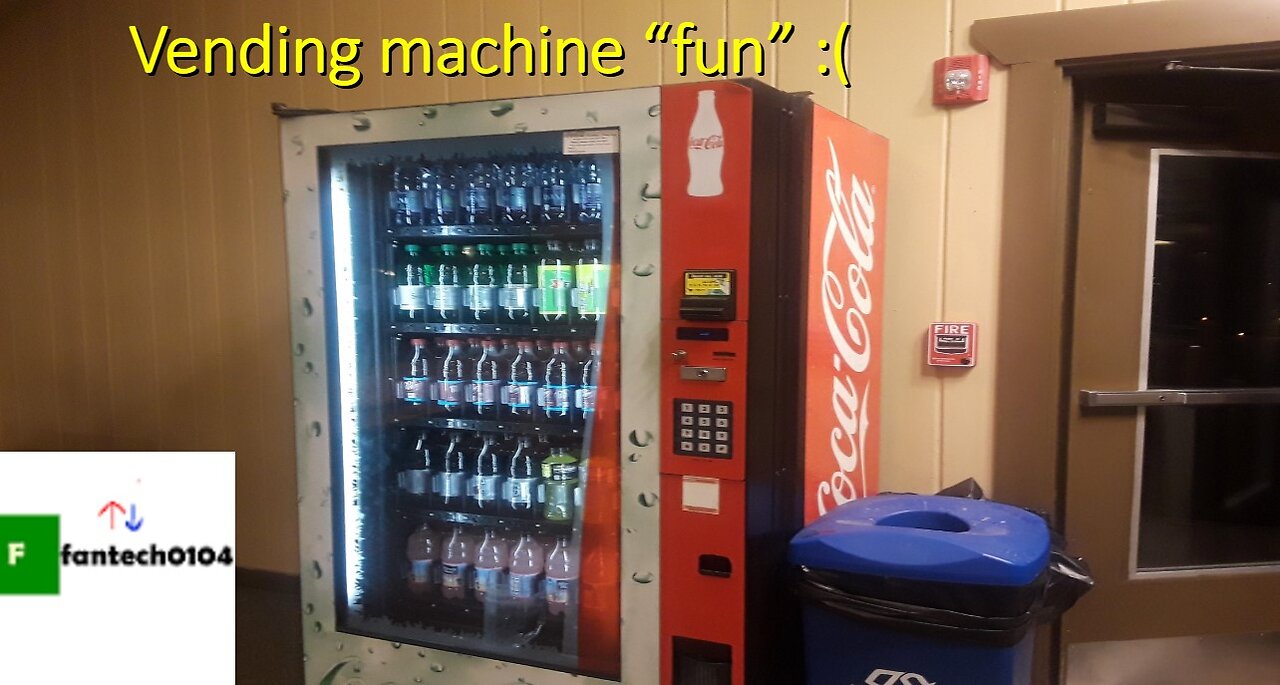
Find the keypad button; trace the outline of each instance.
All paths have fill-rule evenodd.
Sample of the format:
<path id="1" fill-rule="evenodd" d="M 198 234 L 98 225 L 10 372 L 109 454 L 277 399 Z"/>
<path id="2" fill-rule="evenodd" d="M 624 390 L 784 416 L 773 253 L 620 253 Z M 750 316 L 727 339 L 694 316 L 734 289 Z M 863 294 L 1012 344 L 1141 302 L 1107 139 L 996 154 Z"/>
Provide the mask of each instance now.
<path id="1" fill-rule="evenodd" d="M 684 426 L 690 426 L 694 425 L 694 418 L 691 416 L 681 416 L 680 419 L 680 424 Z"/>
<path id="2" fill-rule="evenodd" d="M 698 413 L 703 414 L 710 414 L 712 411 L 712 405 L 705 403 L 700 403 L 698 406 Z"/>
<path id="3" fill-rule="evenodd" d="M 694 430 L 689 428 L 685 428 L 680 430 L 680 438 L 694 438 Z"/>
<path id="4" fill-rule="evenodd" d="M 715 418 L 715 427 L 720 428 L 729 428 L 729 420 L 725 418 Z"/>
<path id="5" fill-rule="evenodd" d="M 729 440 L 729 435 L 727 431 L 715 431 L 715 440 L 719 441 L 724 442 Z"/>
<path id="6" fill-rule="evenodd" d="M 711 440 L 711 431 L 707 430 L 697 430 L 697 438 L 700 440 Z"/>
<path id="7" fill-rule="evenodd" d="M 715 413 L 721 415 L 728 415 L 730 412 L 730 404 L 721 404 L 715 405 Z"/>
<path id="8" fill-rule="evenodd" d="M 680 411 L 683 412 L 690 413 L 694 411 L 694 407 L 693 403 L 687 402 L 682 402 L 680 405 Z"/>
<path id="9" fill-rule="evenodd" d="M 697 445 L 697 451 L 706 454 L 710 454 L 712 450 L 710 443 L 704 442 L 699 442 Z"/>
<path id="10" fill-rule="evenodd" d="M 729 455 L 729 445 L 725 444 L 716 444 L 715 447 L 715 453 L 721 455 Z"/>
<path id="11" fill-rule="evenodd" d="M 711 427 L 711 421 L 710 417 L 698 417 L 697 425 L 701 427 Z"/>
<path id="12" fill-rule="evenodd" d="M 681 441 L 680 446 L 681 451 L 689 452 L 693 452 L 694 446 L 691 441 Z"/>

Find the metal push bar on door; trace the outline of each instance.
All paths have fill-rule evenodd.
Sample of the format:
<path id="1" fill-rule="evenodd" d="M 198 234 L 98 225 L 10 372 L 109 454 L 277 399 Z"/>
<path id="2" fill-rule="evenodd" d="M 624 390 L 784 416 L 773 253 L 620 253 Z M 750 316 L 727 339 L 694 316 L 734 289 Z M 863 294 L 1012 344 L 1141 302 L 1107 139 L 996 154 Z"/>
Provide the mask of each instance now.
<path id="1" fill-rule="evenodd" d="M 1280 387 L 1264 388 L 1181 389 L 1162 389 L 1119 391 L 1080 390 L 1080 402 L 1082 407 L 1138 407 L 1174 405 L 1191 406 L 1280 404 Z"/>

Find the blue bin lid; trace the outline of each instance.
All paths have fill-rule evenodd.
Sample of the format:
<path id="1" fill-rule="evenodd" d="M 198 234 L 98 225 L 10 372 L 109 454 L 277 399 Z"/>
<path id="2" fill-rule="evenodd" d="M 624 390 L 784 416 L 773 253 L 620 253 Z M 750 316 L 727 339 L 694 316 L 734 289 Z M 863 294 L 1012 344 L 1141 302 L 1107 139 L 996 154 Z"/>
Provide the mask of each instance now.
<path id="1" fill-rule="evenodd" d="M 790 559 L 793 564 L 818 569 L 922 581 L 1001 586 L 1024 586 L 1033 583 L 1047 565 L 1050 545 L 1049 529 L 1042 518 L 1021 508 L 992 502 L 943 496 L 903 495 L 883 495 L 845 503 L 807 526 L 791 540 Z"/>

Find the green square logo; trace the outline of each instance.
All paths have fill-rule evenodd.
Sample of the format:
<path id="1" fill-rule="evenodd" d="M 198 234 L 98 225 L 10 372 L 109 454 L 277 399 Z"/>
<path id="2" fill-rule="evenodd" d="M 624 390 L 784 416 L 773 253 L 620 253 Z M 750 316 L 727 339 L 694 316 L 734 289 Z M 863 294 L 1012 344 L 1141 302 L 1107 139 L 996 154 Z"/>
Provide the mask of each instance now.
<path id="1" fill-rule="evenodd" d="M 55 515 L 0 515 L 0 595 L 58 595 L 60 590 L 59 527 L 59 517 Z"/>

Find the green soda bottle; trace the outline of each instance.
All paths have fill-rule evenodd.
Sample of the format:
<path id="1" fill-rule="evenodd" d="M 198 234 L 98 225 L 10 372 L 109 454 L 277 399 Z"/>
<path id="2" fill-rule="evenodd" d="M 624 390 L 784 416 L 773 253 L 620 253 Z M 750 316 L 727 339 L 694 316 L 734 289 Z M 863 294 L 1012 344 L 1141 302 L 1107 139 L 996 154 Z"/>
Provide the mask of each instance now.
<path id="1" fill-rule="evenodd" d="M 576 275 L 575 303 L 578 317 L 582 322 L 595 323 L 603 318 L 607 310 L 608 303 L 609 265 L 602 262 L 600 240 L 590 239 L 585 241 L 583 250 L 576 266 Z"/>
<path id="2" fill-rule="evenodd" d="M 559 241 L 549 241 L 546 245 L 546 251 L 539 262 L 538 273 L 539 296 L 538 300 L 539 316 L 545 322 L 562 323 L 570 320 L 572 311 L 570 294 L 574 286 L 574 267 L 564 250 L 563 244 Z"/>

